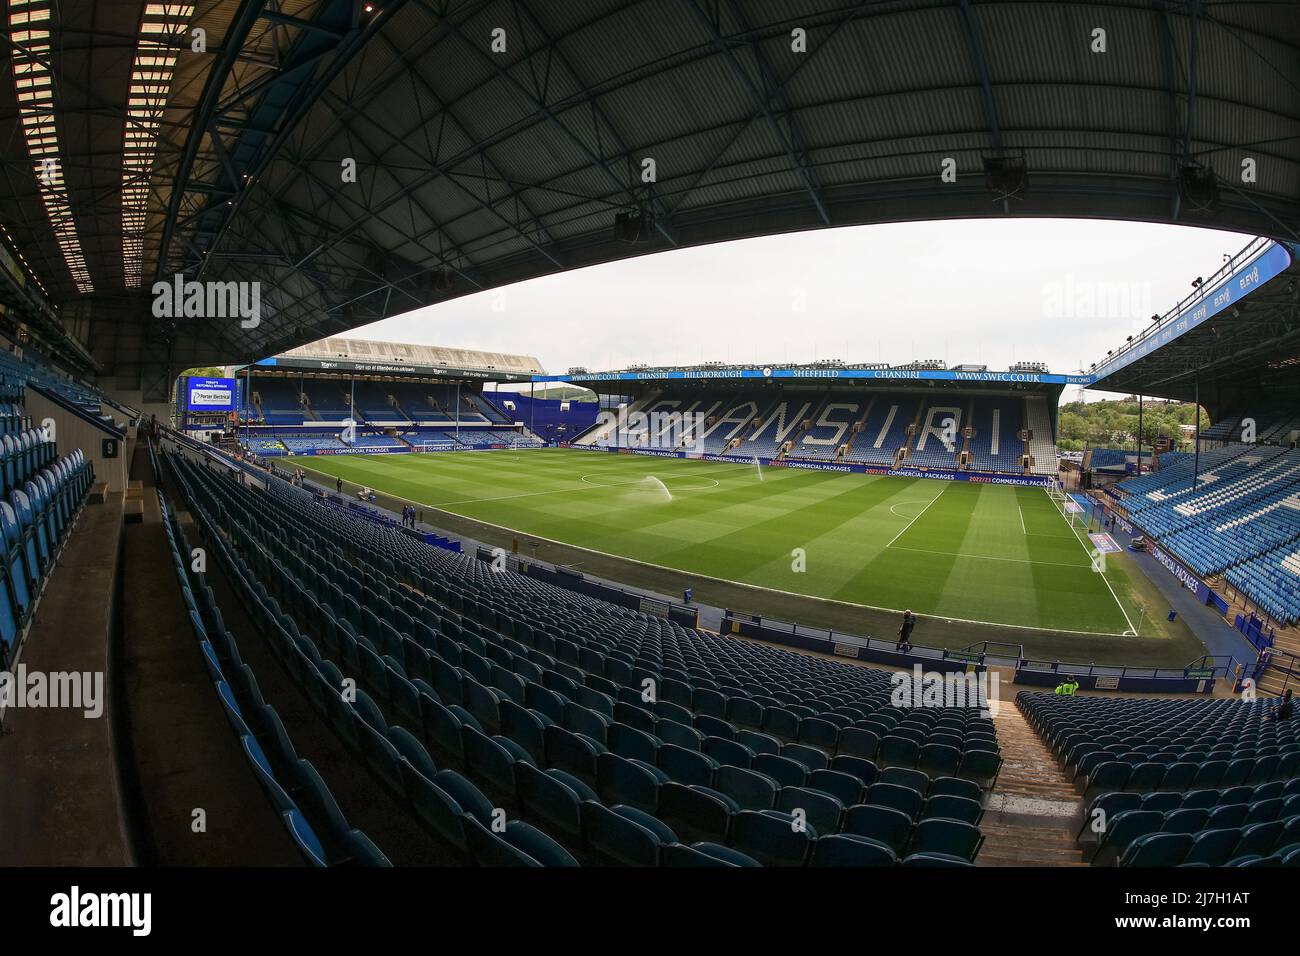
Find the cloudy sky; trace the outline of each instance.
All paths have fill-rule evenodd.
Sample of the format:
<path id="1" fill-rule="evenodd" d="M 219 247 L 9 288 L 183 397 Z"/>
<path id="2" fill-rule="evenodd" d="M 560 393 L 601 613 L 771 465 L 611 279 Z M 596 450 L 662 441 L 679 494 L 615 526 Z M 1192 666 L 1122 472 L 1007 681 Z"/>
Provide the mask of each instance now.
<path id="1" fill-rule="evenodd" d="M 760 364 L 833 358 L 897 364 L 928 357 L 1005 369 L 1013 361 L 1042 361 L 1059 373 L 1087 367 L 1191 291 L 1191 279 L 1208 276 L 1252 237 L 1217 231 L 1138 223 L 1053 220 L 962 220 L 829 229 L 666 252 L 541 278 L 416 311 L 357 330 L 354 336 L 536 355 L 550 373 L 581 365 L 593 371 L 620 368 L 632 363 L 671 364 L 716 360 Z"/>

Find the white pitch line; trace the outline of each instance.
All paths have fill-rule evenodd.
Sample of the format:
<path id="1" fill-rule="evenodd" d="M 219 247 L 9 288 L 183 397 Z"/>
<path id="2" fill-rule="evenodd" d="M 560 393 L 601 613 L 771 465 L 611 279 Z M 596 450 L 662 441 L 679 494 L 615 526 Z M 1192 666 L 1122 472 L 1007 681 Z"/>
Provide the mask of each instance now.
<path id="1" fill-rule="evenodd" d="M 1080 569 L 1090 568 L 1091 564 L 1083 565 L 1077 565 L 1060 562 L 1038 561 L 1037 560 L 985 555 L 960 552 L 953 552 L 913 548 L 905 546 L 895 546 L 891 550 L 905 550 L 911 552 L 947 556 L 962 559 L 972 559 L 991 560 L 1043 566 L 1055 566 Z"/>
<path id="2" fill-rule="evenodd" d="M 1136 636 L 1137 630 L 1114 589 L 1107 578 L 1104 572 L 1092 572 L 1099 574 L 1106 585 L 1127 623 L 1129 628 L 1128 634 Z M 1092 557 L 1091 553 L 1076 529 L 1065 517 L 1064 512 L 1061 512 L 1061 516 L 1084 551 L 1088 556 L 1091 567 Z"/>
<path id="3" fill-rule="evenodd" d="M 1023 512 L 1020 506 L 1017 501 L 1017 507 L 1018 513 L 1020 517 L 1020 522 L 1022 526 L 1022 534 L 1028 535 L 1023 516 Z"/>
<path id="4" fill-rule="evenodd" d="M 949 485 L 945 484 L 938 494 L 927 503 L 925 507 L 902 528 L 885 546 L 886 549 L 890 548 L 896 540 L 900 537 L 927 511 L 929 507 L 943 495 Z"/>

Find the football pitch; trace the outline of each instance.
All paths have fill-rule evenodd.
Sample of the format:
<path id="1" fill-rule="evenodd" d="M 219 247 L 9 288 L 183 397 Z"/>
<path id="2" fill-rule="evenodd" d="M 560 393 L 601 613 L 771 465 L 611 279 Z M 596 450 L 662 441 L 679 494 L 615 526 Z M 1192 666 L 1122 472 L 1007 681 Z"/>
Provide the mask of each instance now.
<path id="1" fill-rule="evenodd" d="M 519 451 L 291 458 L 292 463 L 431 509 L 441 510 L 520 533 L 525 554 L 528 536 L 683 572 L 762 588 L 876 608 L 904 609 L 953 620 L 1097 634 L 1149 634 L 1127 573 L 1112 560 L 1103 571 L 1094 570 L 1086 534 L 1073 529 L 1044 489 L 829 472 L 556 449 Z"/>

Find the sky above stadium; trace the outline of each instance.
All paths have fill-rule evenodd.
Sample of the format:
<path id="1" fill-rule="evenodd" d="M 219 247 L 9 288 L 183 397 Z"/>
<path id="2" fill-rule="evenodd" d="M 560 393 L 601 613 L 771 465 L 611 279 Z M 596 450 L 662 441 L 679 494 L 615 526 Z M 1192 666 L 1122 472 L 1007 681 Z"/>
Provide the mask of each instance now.
<path id="1" fill-rule="evenodd" d="M 851 364 L 935 359 L 1004 369 L 1015 361 L 1044 361 L 1055 373 L 1085 369 L 1192 291 L 1192 279 L 1209 276 L 1252 238 L 1227 232 L 1142 223 L 1062 220 L 1001 219 L 905 223 L 832 229 L 738 241 L 654 254 L 531 280 L 411 312 L 355 331 L 359 337 L 536 355 L 550 373 L 562 373 L 574 365 L 601 372 L 637 363 L 672 365 L 713 361 L 756 364 L 842 359 Z"/>

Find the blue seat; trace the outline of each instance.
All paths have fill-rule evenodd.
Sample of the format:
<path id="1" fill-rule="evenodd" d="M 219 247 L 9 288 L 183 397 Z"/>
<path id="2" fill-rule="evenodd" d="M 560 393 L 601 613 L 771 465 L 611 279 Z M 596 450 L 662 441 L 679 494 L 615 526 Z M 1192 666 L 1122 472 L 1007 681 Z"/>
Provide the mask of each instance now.
<path id="1" fill-rule="evenodd" d="M 606 804 L 613 805 L 620 804 L 629 805 L 653 814 L 657 809 L 659 787 L 668 781 L 668 774 L 651 764 L 635 759 L 630 759 L 613 752 L 599 754 L 597 761 L 598 792 Z"/>
<path id="2" fill-rule="evenodd" d="M 610 751 L 623 757 L 639 759 L 652 765 L 656 763 L 659 744 L 658 738 L 646 732 L 616 721 L 609 726 L 607 734 L 606 743 Z"/>
<path id="3" fill-rule="evenodd" d="M 870 760 L 874 758 L 879 744 L 880 736 L 875 732 L 866 728 L 850 727 L 842 730 L 840 734 L 838 747 L 840 753 Z"/>
<path id="4" fill-rule="evenodd" d="M 840 731 L 839 726 L 832 722 L 823 718 L 811 717 L 801 720 L 799 727 L 799 742 L 812 745 L 833 752 L 837 747 Z"/>
<path id="5" fill-rule="evenodd" d="M 867 788 L 864 799 L 867 804 L 890 807 L 907 815 L 909 819 L 916 819 L 925 800 L 921 793 L 910 788 L 890 783 L 879 782 Z"/>
<path id="6" fill-rule="evenodd" d="M 683 832 L 689 830 L 714 840 L 725 841 L 730 831 L 732 819 L 737 810 L 733 802 L 723 794 L 706 787 L 669 782 L 660 788 L 658 816 Z"/>
<path id="7" fill-rule="evenodd" d="M 665 743 L 658 750 L 658 766 L 674 781 L 685 784 L 694 784 L 709 787 L 713 785 L 714 774 L 720 763 L 706 754 Z"/>
<path id="8" fill-rule="evenodd" d="M 806 767 L 809 771 L 826 770 L 830 764 L 827 753 L 820 748 L 800 743 L 791 743 L 784 746 L 780 752 L 782 756 L 792 759 Z"/>
<path id="9" fill-rule="evenodd" d="M 753 765 L 754 770 L 772 777 L 783 787 L 801 787 L 806 782 L 808 771 L 804 765 L 786 757 L 768 753 L 761 753 L 756 756 Z"/>
<path id="10" fill-rule="evenodd" d="M 702 751 L 716 760 L 721 764 L 744 768 L 752 767 L 754 756 L 753 750 L 735 741 L 715 736 L 706 736 L 702 744 Z"/>
<path id="11" fill-rule="evenodd" d="M 861 802 L 864 788 L 860 779 L 852 775 L 833 770 L 814 770 L 808 776 L 805 786 L 826 792 L 836 797 L 847 807 Z"/>
<path id="12" fill-rule="evenodd" d="M 965 797 L 946 795 L 940 795 L 927 798 L 922 811 L 922 819 L 937 817 L 957 820 L 977 826 L 984 812 L 979 802 Z"/>
<path id="13" fill-rule="evenodd" d="M 824 792 L 796 786 L 781 787 L 777 796 L 776 809 L 791 814 L 802 813 L 804 818 L 818 833 L 829 834 L 838 832 L 844 812 L 844 805 L 836 798 Z"/>
<path id="14" fill-rule="evenodd" d="M 1119 862 L 1121 866 L 1158 867 L 1168 867 L 1180 865 L 1194 845 L 1194 837 L 1188 833 L 1175 833 L 1163 832 L 1139 837 L 1130 844 Z"/>
<path id="15" fill-rule="evenodd" d="M 891 848 L 896 854 L 902 852 L 908 841 L 912 828 L 912 819 L 906 814 L 894 808 L 877 805 L 859 805 L 847 808 L 843 825 L 843 832 L 868 838 Z"/>
<path id="16" fill-rule="evenodd" d="M 855 777 L 865 786 L 869 786 L 880 778 L 880 772 L 875 763 L 868 759 L 851 755 L 839 754 L 831 760 L 830 769 L 840 773 L 848 774 Z"/>
<path id="17" fill-rule="evenodd" d="M 817 837 L 816 829 L 798 820 L 791 814 L 775 810 L 756 811 L 746 810 L 737 814 L 733 823 L 731 844 L 734 848 L 767 866 L 802 866 L 808 858 Z"/>
<path id="18" fill-rule="evenodd" d="M 834 834 L 820 836 L 814 847 L 810 865 L 816 867 L 883 867 L 895 865 L 898 861 L 896 854 L 889 846 L 868 838 L 851 834 Z"/>
<path id="19" fill-rule="evenodd" d="M 496 832 L 472 817 L 465 817 L 465 828 L 468 852 L 472 862 L 479 866 L 576 867 L 578 863 L 564 848 L 540 831 L 523 821 L 513 820 L 507 822 L 503 830 Z"/>
<path id="20" fill-rule="evenodd" d="M 724 764 L 717 769 L 714 778 L 714 789 L 731 798 L 740 809 L 761 810 L 770 809 L 774 806 L 776 795 L 780 787 L 777 781 L 770 776 L 748 769 Z"/>
<path id="21" fill-rule="evenodd" d="M 576 777 L 558 770 L 543 770 L 525 763 L 516 765 L 516 795 L 524 811 L 559 831 L 574 837 L 581 837 L 581 804 L 586 801 L 600 801 L 597 793 Z"/>
<path id="22" fill-rule="evenodd" d="M 977 827 L 960 821 L 940 818 L 922 819 L 917 825 L 908 846 L 909 854 L 922 853 L 942 853 L 973 862 L 983 841 L 983 837 Z"/>
<path id="23" fill-rule="evenodd" d="M 1101 858 L 1119 859 L 1133 840 L 1142 835 L 1159 832 L 1164 822 L 1164 814 L 1159 811 L 1135 810 L 1124 810 L 1109 817 L 1106 821 L 1106 828 L 1099 842 L 1092 861 L 1097 864 Z"/>
<path id="24" fill-rule="evenodd" d="M 624 806 L 606 807 L 599 803 L 588 801 L 581 806 L 583 840 L 596 852 L 616 863 L 633 866 L 658 866 L 663 846 L 679 842 L 673 832 L 659 820 L 637 809 Z"/>
<path id="25" fill-rule="evenodd" d="M 1233 851 L 1234 858 L 1251 855 L 1266 856 L 1270 854 L 1286 827 L 1285 821 L 1275 820 L 1243 827 L 1241 840 Z"/>
<path id="26" fill-rule="evenodd" d="M 597 774 L 597 756 L 607 748 L 584 735 L 573 733 L 555 725 L 545 727 L 545 736 L 547 764 L 571 773 L 590 784 L 595 785 Z"/>
<path id="27" fill-rule="evenodd" d="M 884 767 L 890 766 L 915 767 L 920 752 L 920 748 L 917 742 L 906 737 L 894 733 L 890 733 L 880 739 L 875 758 L 878 765 Z"/>
<path id="28" fill-rule="evenodd" d="M 661 865 L 671 867 L 760 867 L 761 863 L 735 849 L 708 842 L 698 842 L 689 846 L 684 844 L 670 844 L 661 848 Z"/>
<path id="29" fill-rule="evenodd" d="M 1221 866 L 1227 863 L 1241 839 L 1242 831 L 1236 827 L 1232 828 L 1204 830 L 1194 836 L 1193 841 L 1184 858 L 1183 865 L 1200 864 L 1211 866 Z"/>

